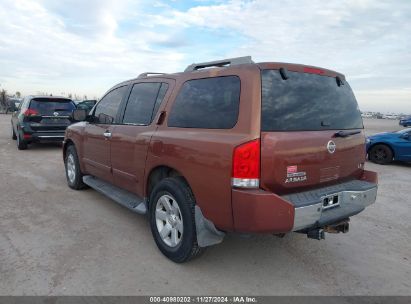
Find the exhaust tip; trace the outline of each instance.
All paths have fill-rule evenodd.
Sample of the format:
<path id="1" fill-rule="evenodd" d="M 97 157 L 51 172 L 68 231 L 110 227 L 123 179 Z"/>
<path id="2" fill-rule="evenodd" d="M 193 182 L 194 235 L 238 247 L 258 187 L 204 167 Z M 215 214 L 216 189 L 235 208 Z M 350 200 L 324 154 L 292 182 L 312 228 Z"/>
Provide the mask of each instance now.
<path id="1" fill-rule="evenodd" d="M 330 233 L 345 233 L 349 232 L 349 221 L 347 220 L 337 224 L 325 226 L 324 229 L 325 232 Z"/>

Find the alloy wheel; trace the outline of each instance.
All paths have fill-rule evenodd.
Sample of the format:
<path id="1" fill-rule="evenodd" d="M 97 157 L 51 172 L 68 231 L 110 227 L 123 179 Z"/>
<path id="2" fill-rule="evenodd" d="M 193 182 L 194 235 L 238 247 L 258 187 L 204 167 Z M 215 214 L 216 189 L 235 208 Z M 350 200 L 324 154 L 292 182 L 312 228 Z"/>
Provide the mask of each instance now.
<path id="1" fill-rule="evenodd" d="M 183 220 L 180 208 L 176 200 L 172 196 L 165 194 L 160 197 L 157 202 L 156 205 L 155 215 L 156 225 L 160 237 L 165 244 L 170 247 L 176 247 L 181 243 L 183 235 Z"/>
<path id="2" fill-rule="evenodd" d="M 76 176 L 76 171 L 74 158 L 72 154 L 69 154 L 67 157 L 67 162 L 66 167 L 68 179 L 69 179 L 70 183 L 74 183 Z"/>
<path id="3" fill-rule="evenodd" d="M 376 149 L 375 148 L 374 155 L 374 159 L 381 161 L 382 161 L 386 160 L 388 156 L 385 150 L 386 149 L 380 148 Z"/>

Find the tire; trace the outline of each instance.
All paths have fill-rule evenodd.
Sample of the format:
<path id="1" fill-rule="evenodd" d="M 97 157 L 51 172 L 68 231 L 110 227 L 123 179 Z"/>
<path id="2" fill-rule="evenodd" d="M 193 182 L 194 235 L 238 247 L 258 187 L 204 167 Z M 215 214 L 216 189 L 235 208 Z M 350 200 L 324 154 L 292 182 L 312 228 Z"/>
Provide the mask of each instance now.
<path id="1" fill-rule="evenodd" d="M 161 180 L 154 188 L 150 196 L 150 202 L 149 215 L 151 230 L 155 241 L 160 251 L 169 259 L 177 263 L 182 263 L 188 261 L 201 253 L 204 248 L 199 247 L 197 241 L 194 210 L 195 204 L 195 200 L 191 190 L 182 177 L 173 177 Z M 159 233 L 164 230 L 164 237 Z"/>
<path id="2" fill-rule="evenodd" d="M 27 142 L 22 139 L 21 138 L 20 134 L 17 134 L 16 137 L 17 142 L 17 146 L 18 150 L 25 150 L 29 147 L 28 146 Z"/>
<path id="3" fill-rule="evenodd" d="M 78 190 L 85 189 L 87 186 L 84 184 L 82 179 L 83 175 L 80 170 L 80 165 L 77 153 L 74 145 L 71 145 L 67 148 L 64 162 L 65 164 L 65 169 L 67 182 L 69 187 L 73 189 Z"/>
<path id="4" fill-rule="evenodd" d="M 17 138 L 16 134 L 14 130 L 13 124 L 11 124 L 11 137 L 13 140 L 17 140 Z"/>
<path id="5" fill-rule="evenodd" d="M 384 144 L 378 144 L 370 148 L 368 153 L 369 155 L 369 160 L 375 163 L 384 165 L 387 164 L 391 163 L 393 160 L 393 153 L 390 147 Z"/>

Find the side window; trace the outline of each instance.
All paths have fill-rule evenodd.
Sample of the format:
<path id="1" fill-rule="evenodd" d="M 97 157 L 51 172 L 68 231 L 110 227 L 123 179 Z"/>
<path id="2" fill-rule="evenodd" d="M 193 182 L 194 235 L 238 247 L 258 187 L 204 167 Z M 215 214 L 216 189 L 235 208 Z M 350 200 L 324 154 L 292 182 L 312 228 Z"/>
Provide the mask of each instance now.
<path id="1" fill-rule="evenodd" d="M 103 97 L 97 105 L 94 111 L 94 123 L 107 124 L 111 124 L 116 122 L 115 120 L 119 106 L 122 100 L 124 94 L 128 86 L 122 86 L 111 91 Z"/>
<path id="2" fill-rule="evenodd" d="M 126 124 L 149 125 L 152 121 L 155 116 L 168 88 L 168 84 L 164 83 L 138 83 L 133 85 L 127 104 L 123 120 L 123 123 Z"/>
<path id="3" fill-rule="evenodd" d="M 240 79 L 236 76 L 219 77 L 193 80 L 185 82 L 176 98 L 168 120 L 168 127 L 196 128 L 217 129 L 229 129 L 234 127 L 237 122 L 238 118 L 240 94 Z"/>
<path id="4" fill-rule="evenodd" d="M 165 96 L 168 89 L 168 84 L 166 83 L 162 83 L 162 84 L 159 91 L 154 107 L 151 118 L 151 122 L 152 122 L 157 113 L 160 106 Z"/>

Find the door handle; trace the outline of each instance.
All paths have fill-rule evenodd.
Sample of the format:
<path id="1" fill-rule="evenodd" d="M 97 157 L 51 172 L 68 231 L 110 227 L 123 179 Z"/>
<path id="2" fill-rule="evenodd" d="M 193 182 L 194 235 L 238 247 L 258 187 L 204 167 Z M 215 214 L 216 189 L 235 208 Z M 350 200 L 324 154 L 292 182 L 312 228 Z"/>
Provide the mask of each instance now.
<path id="1" fill-rule="evenodd" d="M 106 139 L 111 138 L 112 134 L 110 131 L 105 131 L 103 134 Z"/>

